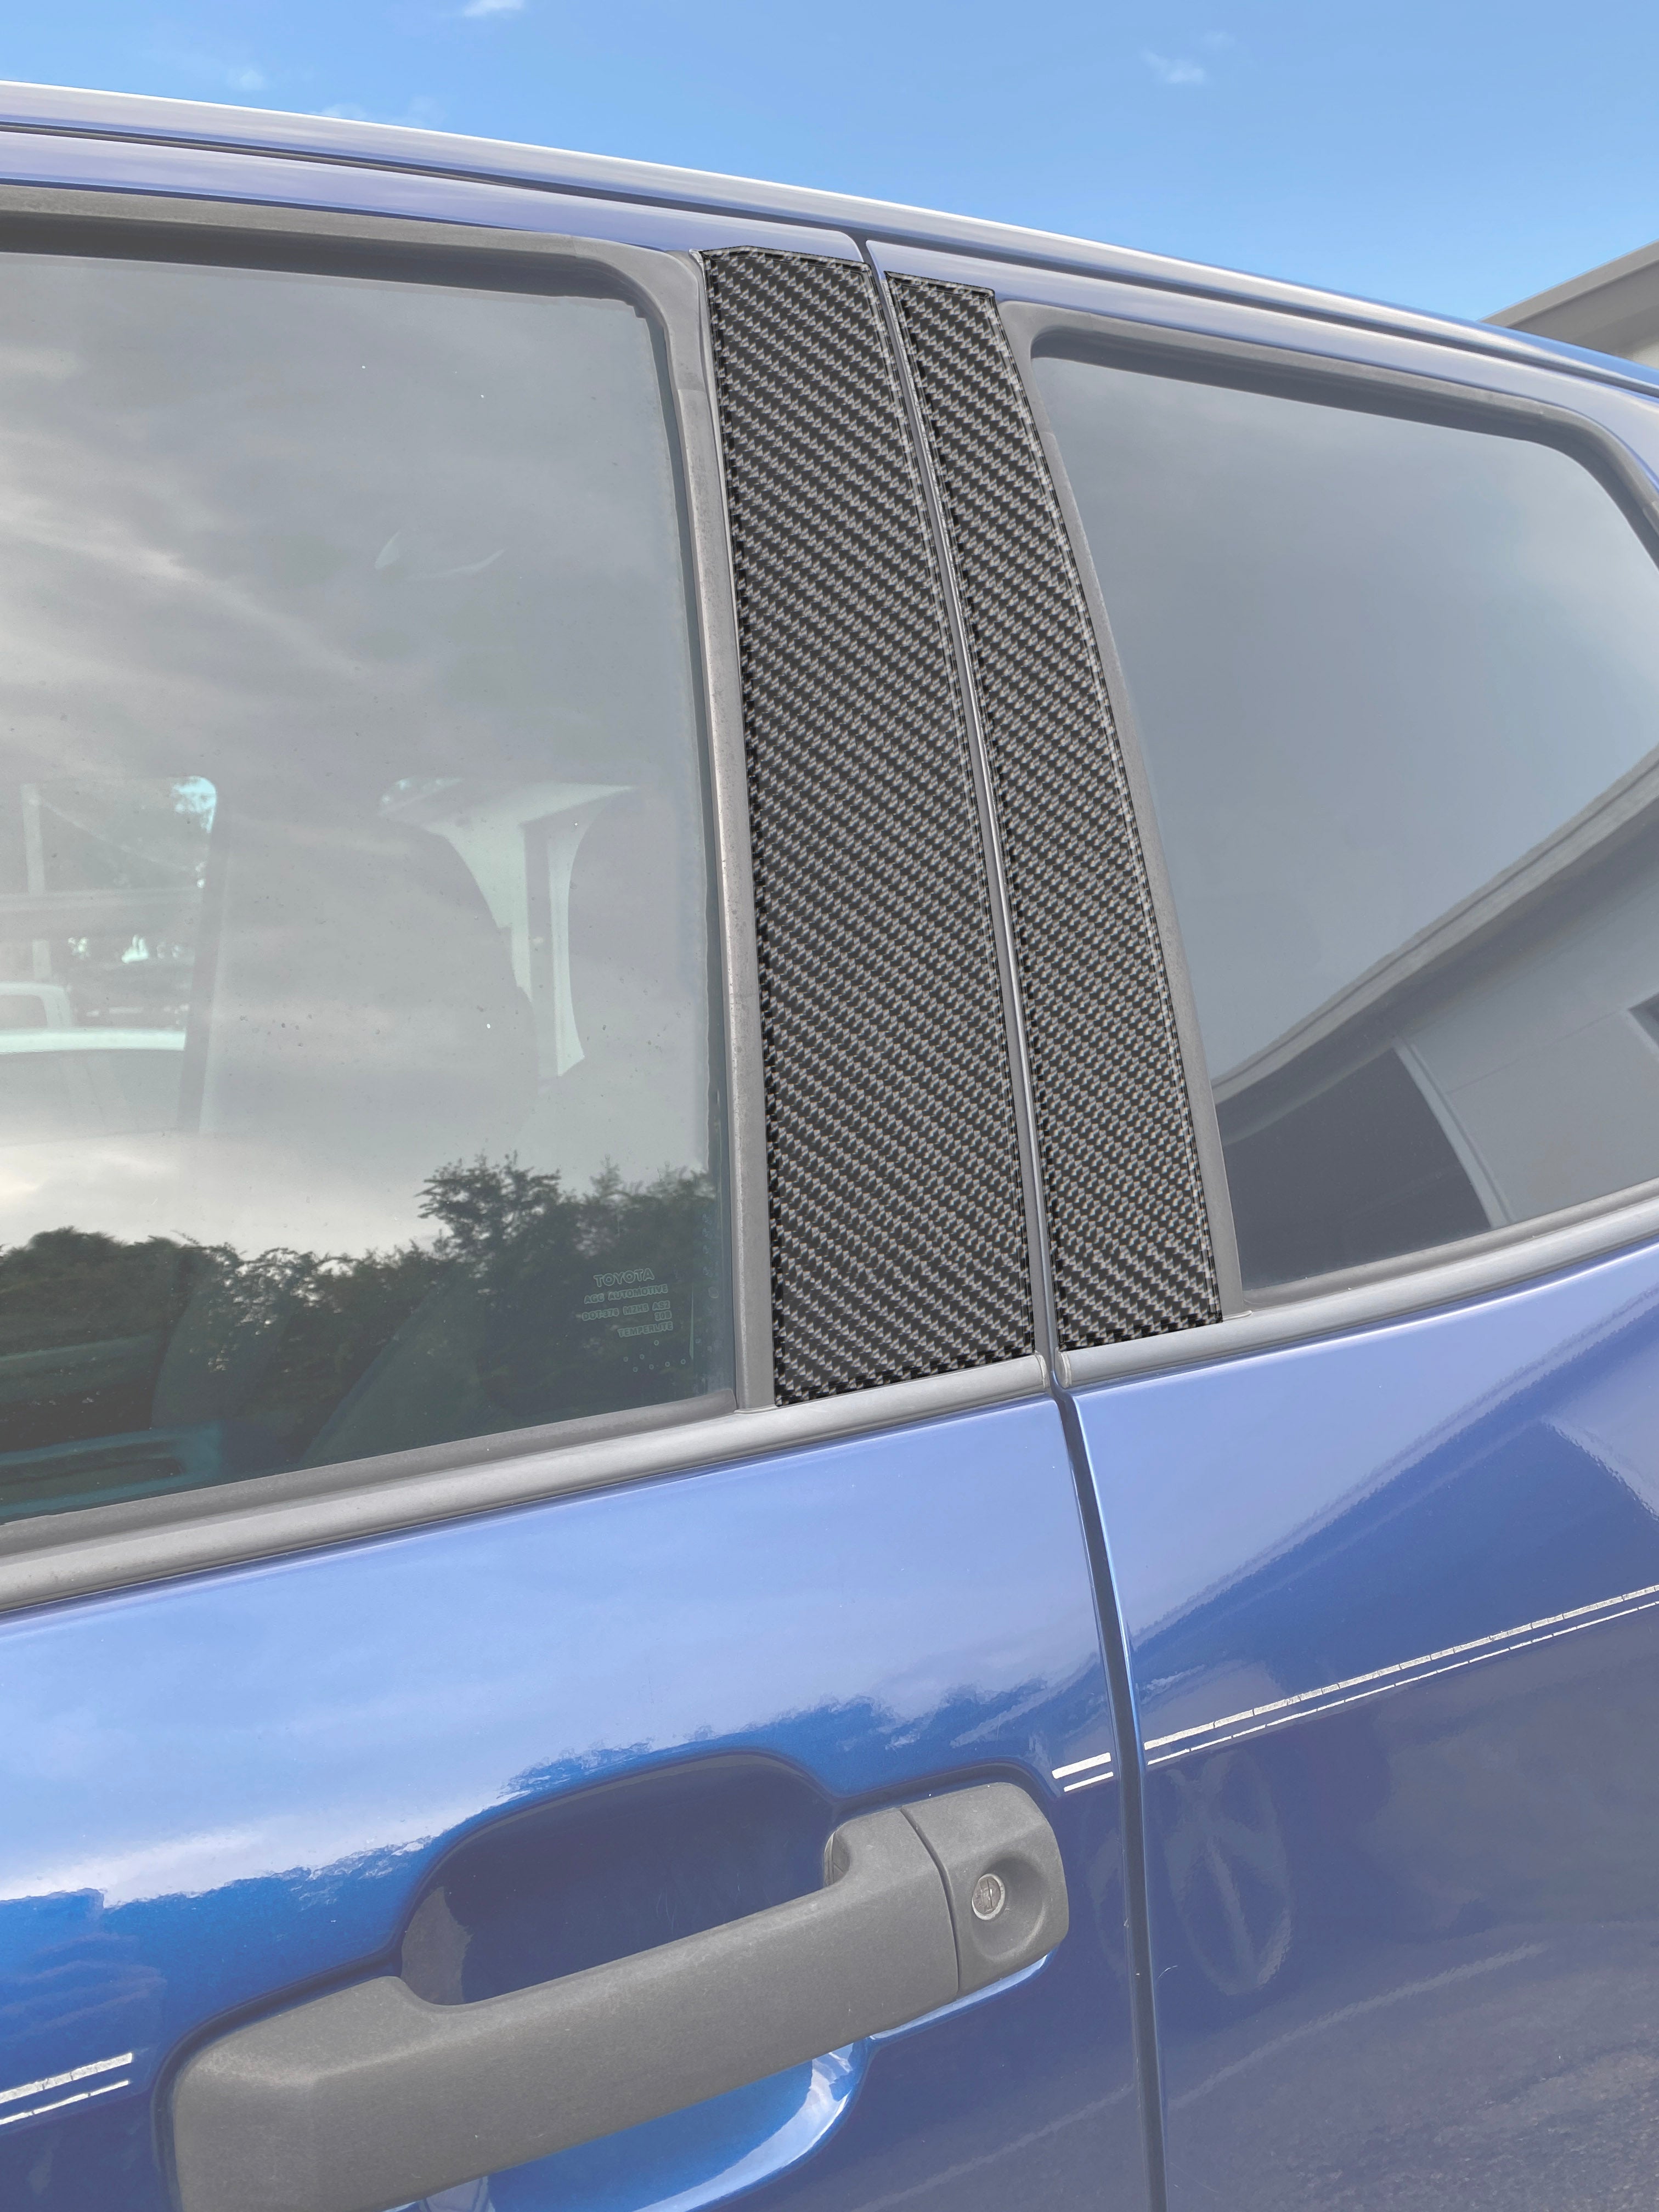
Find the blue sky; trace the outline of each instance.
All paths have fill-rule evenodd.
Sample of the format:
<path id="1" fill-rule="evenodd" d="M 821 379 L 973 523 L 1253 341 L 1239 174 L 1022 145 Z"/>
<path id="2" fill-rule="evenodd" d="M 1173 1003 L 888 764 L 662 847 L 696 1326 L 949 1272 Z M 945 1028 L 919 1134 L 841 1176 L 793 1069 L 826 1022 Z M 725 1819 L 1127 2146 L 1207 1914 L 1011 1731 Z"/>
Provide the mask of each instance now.
<path id="1" fill-rule="evenodd" d="M 1659 9 L 1611 0 L 853 0 L 799 7 L 781 0 L 193 0 L 156 9 L 122 0 L 13 0 L 0 20 L 0 76 L 264 106 L 349 113 L 822 185 L 1023 222 L 1468 315 L 1480 315 L 1659 235 Z"/>

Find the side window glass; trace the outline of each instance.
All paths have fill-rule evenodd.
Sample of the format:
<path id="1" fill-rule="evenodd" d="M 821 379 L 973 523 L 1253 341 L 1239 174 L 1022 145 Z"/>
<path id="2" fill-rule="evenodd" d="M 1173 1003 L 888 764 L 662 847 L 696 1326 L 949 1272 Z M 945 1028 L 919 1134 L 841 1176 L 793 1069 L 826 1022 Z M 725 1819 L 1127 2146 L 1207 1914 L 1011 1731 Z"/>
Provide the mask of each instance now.
<path id="1" fill-rule="evenodd" d="M 10 254 L 0 362 L 0 1519 L 401 1449 L 707 1393 L 730 1380 L 704 799 L 672 438 L 652 326 L 628 301 L 323 275 Z"/>
<path id="2" fill-rule="evenodd" d="M 1246 1285 L 1279 1285 L 1516 1224 L 1659 1176 L 1659 574 L 1631 519 L 1578 459 L 1526 438 L 1050 356 L 1036 368 L 1101 580 L 1143 743 L 1214 1090 Z"/>

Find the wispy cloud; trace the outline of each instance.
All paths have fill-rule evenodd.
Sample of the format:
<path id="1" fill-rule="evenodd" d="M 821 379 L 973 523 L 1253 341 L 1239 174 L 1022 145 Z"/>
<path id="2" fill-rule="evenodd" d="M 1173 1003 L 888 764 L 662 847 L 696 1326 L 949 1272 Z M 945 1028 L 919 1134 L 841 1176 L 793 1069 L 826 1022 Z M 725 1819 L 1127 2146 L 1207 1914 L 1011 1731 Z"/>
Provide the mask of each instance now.
<path id="1" fill-rule="evenodd" d="M 1164 85 L 1183 88 L 1202 86 L 1209 82 L 1209 72 L 1199 63 L 1183 57 L 1169 57 L 1151 50 L 1142 50 L 1142 59 L 1155 77 Z"/>
<path id="2" fill-rule="evenodd" d="M 269 89 L 271 81 L 265 70 L 247 62 L 229 62 L 219 56 L 198 51 L 164 48 L 155 50 L 155 58 L 204 84 L 241 93 L 256 93 Z"/>
<path id="3" fill-rule="evenodd" d="M 310 111 L 329 119 L 376 122 L 422 129 L 441 128 L 445 112 L 440 102 L 426 95 L 413 96 L 401 112 L 374 112 L 356 103 L 343 101 Z"/>
<path id="4" fill-rule="evenodd" d="M 526 0 L 467 0 L 460 13 L 465 18 L 481 18 L 523 11 Z"/>

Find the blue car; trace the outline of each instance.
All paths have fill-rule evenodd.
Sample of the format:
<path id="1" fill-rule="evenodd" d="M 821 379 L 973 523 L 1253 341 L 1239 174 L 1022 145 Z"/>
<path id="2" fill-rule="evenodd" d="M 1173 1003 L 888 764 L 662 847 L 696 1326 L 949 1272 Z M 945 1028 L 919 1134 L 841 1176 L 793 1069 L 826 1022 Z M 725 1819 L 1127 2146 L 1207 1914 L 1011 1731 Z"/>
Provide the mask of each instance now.
<path id="1" fill-rule="evenodd" d="M 799 190 L 374 125 L 11 86 L 0 101 L 0 2204 L 19 2212 L 1554 2212 L 1652 2201 L 1659 2010 L 1659 379 L 1642 368 L 1539 340 L 1074 240 Z"/>

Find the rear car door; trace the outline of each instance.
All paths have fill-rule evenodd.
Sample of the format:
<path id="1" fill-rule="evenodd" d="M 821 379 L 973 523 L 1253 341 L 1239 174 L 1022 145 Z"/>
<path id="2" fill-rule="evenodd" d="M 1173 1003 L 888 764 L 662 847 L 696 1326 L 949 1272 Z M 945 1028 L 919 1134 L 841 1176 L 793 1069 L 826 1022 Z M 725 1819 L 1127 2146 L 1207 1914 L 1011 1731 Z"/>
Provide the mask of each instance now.
<path id="1" fill-rule="evenodd" d="M 1116 740 L 1095 772 L 1133 793 L 1190 1080 L 1216 1267 L 1212 1311 L 1158 1337 L 1069 1304 L 1056 1207 L 1057 1339 L 1103 1522 L 1136 1711 L 1168 2200 L 1171 2207 L 1611 2203 L 1650 2190 L 1656 1893 L 1650 1845 L 1659 1577 L 1656 1480 L 1659 933 L 1654 890 L 1659 668 L 1653 401 L 1614 379 L 1332 319 L 895 251 L 942 473 L 957 480 L 958 552 L 974 540 L 974 492 L 951 412 L 968 379 L 942 333 L 974 325 L 984 388 L 1018 374 L 1094 606 Z M 971 556 L 958 562 L 971 623 L 992 635 L 1010 570 L 983 562 L 977 614 Z M 1036 978 L 1026 1002 L 1039 1094 L 1045 1050 L 1075 1053 Z M 1121 1033 L 1135 1009 L 1103 966 L 1097 1018 Z"/>
<path id="2" fill-rule="evenodd" d="M 494 230 L 475 191 L 454 222 L 376 218 L 362 175 L 261 161 L 257 207 L 160 149 L 82 148 L 83 184 L 118 161 L 123 192 L 17 191 L 0 206 L 7 717 L 0 793 L 0 1371 L 4 1804 L 0 1914 L 0 2196 L 46 2212 L 385 2212 L 710 2205 L 1146 2204 L 1114 1723 L 1087 1526 L 1033 1313 L 1036 1201 L 1008 1036 L 1008 933 L 931 522 L 878 293 L 845 240 L 763 252 L 712 219 L 669 247 L 538 233 L 518 195 Z"/>

